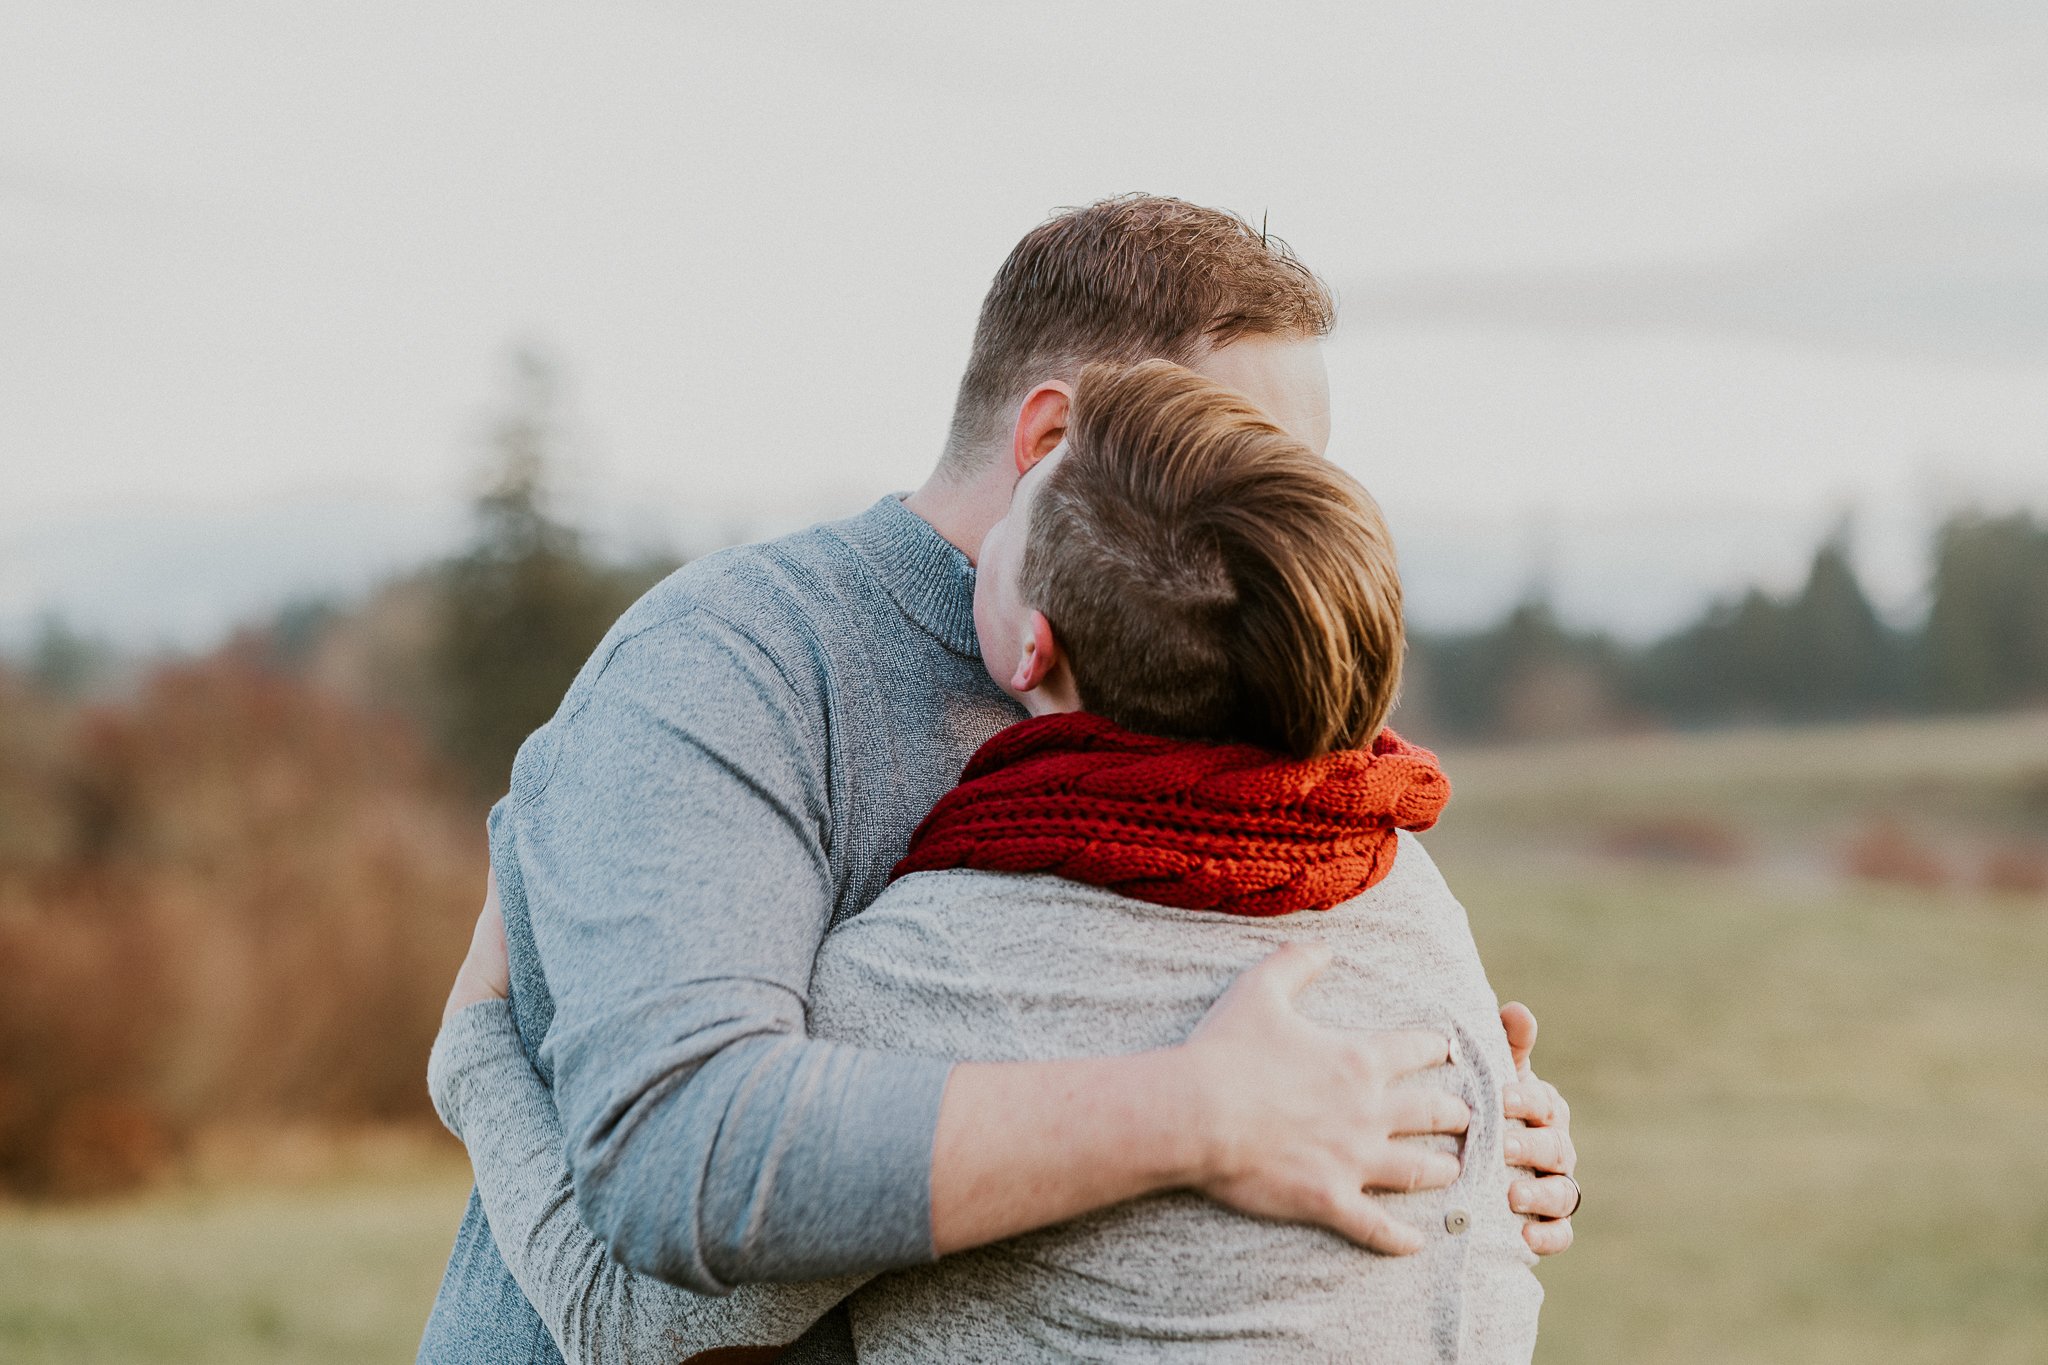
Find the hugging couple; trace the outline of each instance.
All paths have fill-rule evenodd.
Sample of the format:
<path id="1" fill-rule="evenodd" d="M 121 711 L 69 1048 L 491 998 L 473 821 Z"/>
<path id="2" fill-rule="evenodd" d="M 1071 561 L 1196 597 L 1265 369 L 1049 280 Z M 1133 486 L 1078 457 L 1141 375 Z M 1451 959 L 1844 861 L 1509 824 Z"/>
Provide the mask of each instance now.
<path id="1" fill-rule="evenodd" d="M 1369 494 L 1326 459 L 1328 291 L 1283 245 L 1223 211 L 1133 195 L 1056 215 L 1017 245 L 986 296 L 942 460 L 924 487 L 846 520 L 694 561 L 626 611 L 519 757 L 489 824 L 493 885 L 429 1065 L 437 1108 L 469 1147 L 478 1181 L 419 1353 L 424 1361 L 1527 1361 L 1541 1303 L 1534 1258 L 1566 1247 L 1578 1195 L 1563 1103 L 1526 1065 L 1535 1021 L 1492 995 L 1461 908 L 1412 832 L 1431 826 L 1450 794 L 1434 756 L 1387 731 L 1405 638 L 1393 545 Z"/>

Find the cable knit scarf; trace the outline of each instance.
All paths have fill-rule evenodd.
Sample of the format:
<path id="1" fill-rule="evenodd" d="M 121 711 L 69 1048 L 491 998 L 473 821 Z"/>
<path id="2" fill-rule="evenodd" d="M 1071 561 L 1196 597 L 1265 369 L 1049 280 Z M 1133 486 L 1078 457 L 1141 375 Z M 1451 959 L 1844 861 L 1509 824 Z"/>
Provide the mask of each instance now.
<path id="1" fill-rule="evenodd" d="M 1068 713 L 1030 719 L 1000 731 L 971 757 L 960 784 L 943 797 L 919 827 L 892 876 L 950 868 L 1051 873 L 1166 906 L 1261 917 L 1336 906 L 1380 881 L 1393 866 L 1397 830 L 1431 828 L 1449 797 L 1449 784 L 1432 753 L 1383 730 L 1373 747 L 1298 762 L 1251 746 L 1172 740 L 1132 733 L 1089 713 Z"/>

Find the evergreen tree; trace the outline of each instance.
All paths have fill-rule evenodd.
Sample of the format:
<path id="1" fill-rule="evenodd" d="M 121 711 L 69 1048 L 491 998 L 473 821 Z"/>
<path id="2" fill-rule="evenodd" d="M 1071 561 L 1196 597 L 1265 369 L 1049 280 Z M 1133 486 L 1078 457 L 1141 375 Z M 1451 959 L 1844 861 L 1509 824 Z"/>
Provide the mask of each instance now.
<path id="1" fill-rule="evenodd" d="M 1867 715 L 1896 707 L 1904 699 L 1905 653 L 1904 642 L 1877 615 L 1850 564 L 1846 525 L 1825 541 L 1816 554 L 1804 588 L 1784 613 L 1784 643 L 1776 701 L 1784 716 L 1801 719 L 1843 718 Z"/>
<path id="2" fill-rule="evenodd" d="M 1972 512 L 1950 517 L 1937 537 L 1932 603 L 1924 637 L 1922 673 L 1926 699 L 1935 710 L 1976 710 L 2048 701 L 2048 528 L 2024 512 L 1993 518 Z"/>
<path id="3" fill-rule="evenodd" d="M 1417 714 L 1427 716 L 1430 725 L 1454 736 L 1493 737 L 1544 732 L 1554 720 L 1562 730 L 1585 729 L 1583 712 L 1613 713 L 1621 655 L 1606 636 L 1575 634 L 1564 627 L 1546 597 L 1537 591 L 1524 599 L 1494 628 L 1466 635 L 1421 635 L 1412 640 L 1418 663 L 1410 679 Z M 1571 717 L 1542 715 L 1555 708 L 1534 692 L 1554 693 L 1559 680 L 1589 684 L 1594 696 L 1574 696 Z"/>
<path id="4" fill-rule="evenodd" d="M 1713 603 L 1698 622 L 1650 646 L 1636 661 L 1628 688 L 1633 697 L 1652 712 L 1683 721 L 1714 721 L 1759 716 L 1768 712 L 1773 694 L 1780 689 L 1779 666 L 1787 633 L 1784 607 L 1758 589 L 1752 588 L 1736 601 Z"/>
<path id="5" fill-rule="evenodd" d="M 442 744 L 486 794 L 504 790 L 518 745 L 553 714 L 569 684 L 616 617 L 667 565 L 620 569 L 594 561 L 580 534 L 551 513 L 549 475 L 560 437 L 559 386 L 553 366 L 532 351 L 516 355 L 514 402 L 493 435 L 494 461 L 490 482 L 476 503 L 476 535 L 469 550 L 447 566 L 443 580 L 444 621 L 435 647 L 434 670 L 440 695 L 437 720 Z"/>
<path id="6" fill-rule="evenodd" d="M 1650 710 L 1688 721 L 1836 719 L 1867 715 L 1896 707 L 1905 697 L 1906 642 L 1879 619 L 1850 563 L 1846 523 L 1819 547 L 1801 591 L 1782 601 L 1752 587 L 1736 602 L 1715 604 L 1699 622 L 1647 648 L 1635 669 L 1630 692 Z"/>
<path id="7" fill-rule="evenodd" d="M 74 701 L 88 695 L 109 669 L 113 656 L 108 646 L 73 629 L 59 613 L 49 612 L 42 617 L 28 656 L 27 674 L 33 685 L 47 696 Z"/>

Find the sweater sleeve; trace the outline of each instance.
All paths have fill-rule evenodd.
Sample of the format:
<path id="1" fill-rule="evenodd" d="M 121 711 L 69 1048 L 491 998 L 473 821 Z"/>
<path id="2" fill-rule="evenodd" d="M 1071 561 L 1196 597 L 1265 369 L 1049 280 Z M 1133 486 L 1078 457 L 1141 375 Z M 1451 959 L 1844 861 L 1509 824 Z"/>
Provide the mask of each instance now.
<path id="1" fill-rule="evenodd" d="M 572 692 L 533 756 L 523 752 L 506 816 L 493 827 L 494 865 L 518 879 L 555 1011 L 537 1060 L 559 1104 L 577 1200 L 585 1221 L 624 1266 L 709 1294 L 749 1282 L 806 1280 L 921 1263 L 932 1258 L 929 1164 L 949 1063 L 807 1038 L 805 1011 L 813 960 L 835 909 L 826 706 L 814 680 L 728 623 L 702 611 L 625 637 Z"/>
<path id="2" fill-rule="evenodd" d="M 782 1285 L 748 1285 L 723 1298 L 701 1295 L 628 1270 L 614 1261 L 580 1220 L 563 1151 L 561 1127 L 551 1096 L 525 1056 L 508 1004 L 489 1000 L 461 1011 L 442 1030 L 429 1060 L 429 1087 L 438 1114 L 468 1148 L 490 1228 L 507 1267 L 569 1365 L 629 1365 L 633 1362 L 674 1362 L 717 1347 L 782 1345 L 795 1339 L 864 1281 L 864 1276 Z"/>

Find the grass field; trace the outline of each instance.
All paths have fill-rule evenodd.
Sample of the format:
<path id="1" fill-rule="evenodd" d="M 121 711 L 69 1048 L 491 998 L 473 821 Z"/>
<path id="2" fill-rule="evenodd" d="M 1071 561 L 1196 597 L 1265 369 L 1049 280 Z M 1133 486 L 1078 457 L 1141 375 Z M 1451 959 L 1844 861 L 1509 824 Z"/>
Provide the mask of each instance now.
<path id="1" fill-rule="evenodd" d="M 1587 1198 L 1574 1251 L 1543 1269 L 1548 1296 L 1538 1359 L 1553 1362 L 2036 1362 L 2048 1360 L 2048 1183 L 2041 1174 L 2048 1110 L 2048 911 L 1975 901 L 1873 891 L 1817 897 L 1759 893 L 1736 882 L 1665 876 L 1535 884 L 1496 876 L 1459 878 L 1497 988 L 1530 1001 L 1544 1024 L 1540 1066 L 1571 1097 Z"/>
<path id="2" fill-rule="evenodd" d="M 2048 1349 L 2048 899 L 1856 885 L 1825 874 L 1833 839 L 1873 812 L 1899 818 L 1930 810 L 1932 833 L 1958 840 L 2048 832 L 2048 723 L 2038 719 L 1770 736 L 1724 736 L 1450 756 L 1458 796 L 1435 849 L 1467 905 L 1497 988 L 1534 1005 L 1544 1025 L 1538 1064 L 1572 1098 L 1587 1199 L 1576 1249 L 1542 1269 L 1548 1290 L 1539 1361 L 1572 1362 L 2044 1362 Z M 217 1177 L 128 1204 L 58 1210 L 0 1210 L 0 1359 L 12 1362 L 409 1360 L 460 1208 L 467 1179 L 444 1155 L 424 1154 L 322 1177 L 222 1183 Z M 1716 868 L 1660 867 L 1586 857 L 1610 822 L 1707 813 L 1762 849 L 1754 860 Z"/>
<path id="3" fill-rule="evenodd" d="M 144 1362 L 270 1365 L 411 1360 L 468 1191 L 468 1172 L 459 1152 L 413 1140 L 392 1159 L 330 1174 L 267 1174 L 251 1182 L 210 1174 L 185 1187 L 134 1201 L 80 1208 L 0 1210 L 0 1360 L 17 1365 L 140 1365 Z"/>

